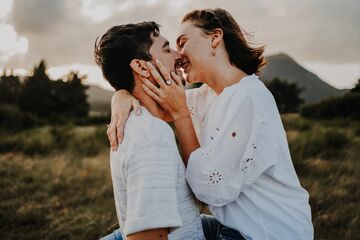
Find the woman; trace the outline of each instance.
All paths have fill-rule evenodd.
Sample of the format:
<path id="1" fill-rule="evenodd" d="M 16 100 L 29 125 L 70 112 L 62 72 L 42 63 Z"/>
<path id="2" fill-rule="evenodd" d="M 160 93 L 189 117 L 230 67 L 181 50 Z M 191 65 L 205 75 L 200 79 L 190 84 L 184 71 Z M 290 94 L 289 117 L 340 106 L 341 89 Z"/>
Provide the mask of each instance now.
<path id="1" fill-rule="evenodd" d="M 273 97 L 256 75 L 263 64 L 263 48 L 252 48 L 245 39 L 239 26 L 228 12 L 221 9 L 192 11 L 183 18 L 180 35 L 177 40 L 177 48 L 183 59 L 182 66 L 188 83 L 203 82 L 203 86 L 198 89 L 184 91 L 179 77 L 173 73 L 169 73 L 160 63 L 156 63 L 161 75 L 156 71 L 155 67 L 149 64 L 150 71 L 160 87 L 154 85 L 144 78 L 144 90 L 166 110 L 173 118 L 184 160 L 187 180 L 192 190 L 199 200 L 207 203 L 211 212 L 218 222 L 219 230 L 214 239 L 226 239 L 227 232 L 236 232 L 246 239 L 313 239 L 313 230 L 307 192 L 301 187 L 292 163 L 285 132 Z M 125 93 L 118 93 L 113 99 L 113 107 L 114 115 L 126 119 L 133 99 Z M 110 140 L 116 133 L 116 123 L 121 130 L 124 123 L 115 116 L 108 132 Z M 206 217 L 203 222 L 204 226 L 214 224 L 213 220 Z M 121 102 L 125 105 L 119 108 L 115 105 Z"/>

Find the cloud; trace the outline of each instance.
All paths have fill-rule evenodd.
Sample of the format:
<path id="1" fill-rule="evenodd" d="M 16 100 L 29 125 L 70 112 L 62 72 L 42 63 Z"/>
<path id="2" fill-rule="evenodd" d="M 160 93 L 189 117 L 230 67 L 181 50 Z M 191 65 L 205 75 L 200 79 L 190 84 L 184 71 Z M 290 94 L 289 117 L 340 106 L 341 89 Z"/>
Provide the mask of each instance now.
<path id="1" fill-rule="evenodd" d="M 268 54 L 278 52 L 286 52 L 298 59 L 304 61 L 336 63 L 360 63 L 360 16 L 357 11 L 360 7 L 360 1 L 354 0 L 342 1 L 338 0 L 296 1 L 288 1 L 282 0 L 270 2 L 265 0 L 244 1 L 232 0 L 223 1 L 207 0 L 185 0 L 181 1 L 149 0 L 142 1 L 128 0 L 105 0 L 101 1 L 89 0 L 65 0 L 59 1 L 37 0 L 14 0 L 12 11 L 7 17 L 7 23 L 13 26 L 18 36 L 22 36 L 28 38 L 28 52 L 24 54 L 12 55 L 5 63 L 9 66 L 29 68 L 36 62 L 43 58 L 47 59 L 50 66 L 78 64 L 94 64 L 93 57 L 93 46 L 95 38 L 103 33 L 111 26 L 125 23 L 152 20 L 159 22 L 163 26 L 162 33 L 172 41 L 175 39 L 182 16 L 187 12 L 195 8 L 220 7 L 227 9 L 244 28 L 255 35 L 255 40 L 266 45 Z"/>

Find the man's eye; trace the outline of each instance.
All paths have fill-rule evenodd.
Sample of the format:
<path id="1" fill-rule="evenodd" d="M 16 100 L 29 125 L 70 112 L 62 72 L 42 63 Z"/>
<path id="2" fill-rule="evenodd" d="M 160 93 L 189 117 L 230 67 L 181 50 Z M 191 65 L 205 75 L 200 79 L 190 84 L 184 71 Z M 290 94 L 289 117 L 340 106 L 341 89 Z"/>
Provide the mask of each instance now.
<path id="1" fill-rule="evenodd" d="M 164 49 L 164 52 L 169 53 L 171 53 L 171 50 L 169 49 Z"/>

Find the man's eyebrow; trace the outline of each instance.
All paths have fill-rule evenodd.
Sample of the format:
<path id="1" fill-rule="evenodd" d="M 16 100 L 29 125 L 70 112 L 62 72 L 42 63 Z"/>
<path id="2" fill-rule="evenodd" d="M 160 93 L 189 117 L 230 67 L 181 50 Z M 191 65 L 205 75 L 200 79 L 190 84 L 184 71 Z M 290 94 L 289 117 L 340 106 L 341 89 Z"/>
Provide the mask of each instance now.
<path id="1" fill-rule="evenodd" d="M 169 41 L 165 41 L 165 42 L 162 47 L 163 48 L 170 46 L 169 45 Z"/>
<path id="2" fill-rule="evenodd" d="M 181 38 L 185 36 L 185 34 L 181 34 L 178 38 L 177 37 L 176 44 L 179 45 L 179 42 Z"/>

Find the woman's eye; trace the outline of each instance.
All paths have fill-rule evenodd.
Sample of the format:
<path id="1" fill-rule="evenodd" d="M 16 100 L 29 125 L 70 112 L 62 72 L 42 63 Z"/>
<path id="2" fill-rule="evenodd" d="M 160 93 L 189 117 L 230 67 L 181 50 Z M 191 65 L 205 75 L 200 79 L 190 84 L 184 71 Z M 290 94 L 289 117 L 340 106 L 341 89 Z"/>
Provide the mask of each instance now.
<path id="1" fill-rule="evenodd" d="M 184 47 L 185 41 L 183 41 L 178 44 L 178 49 L 180 50 Z"/>

